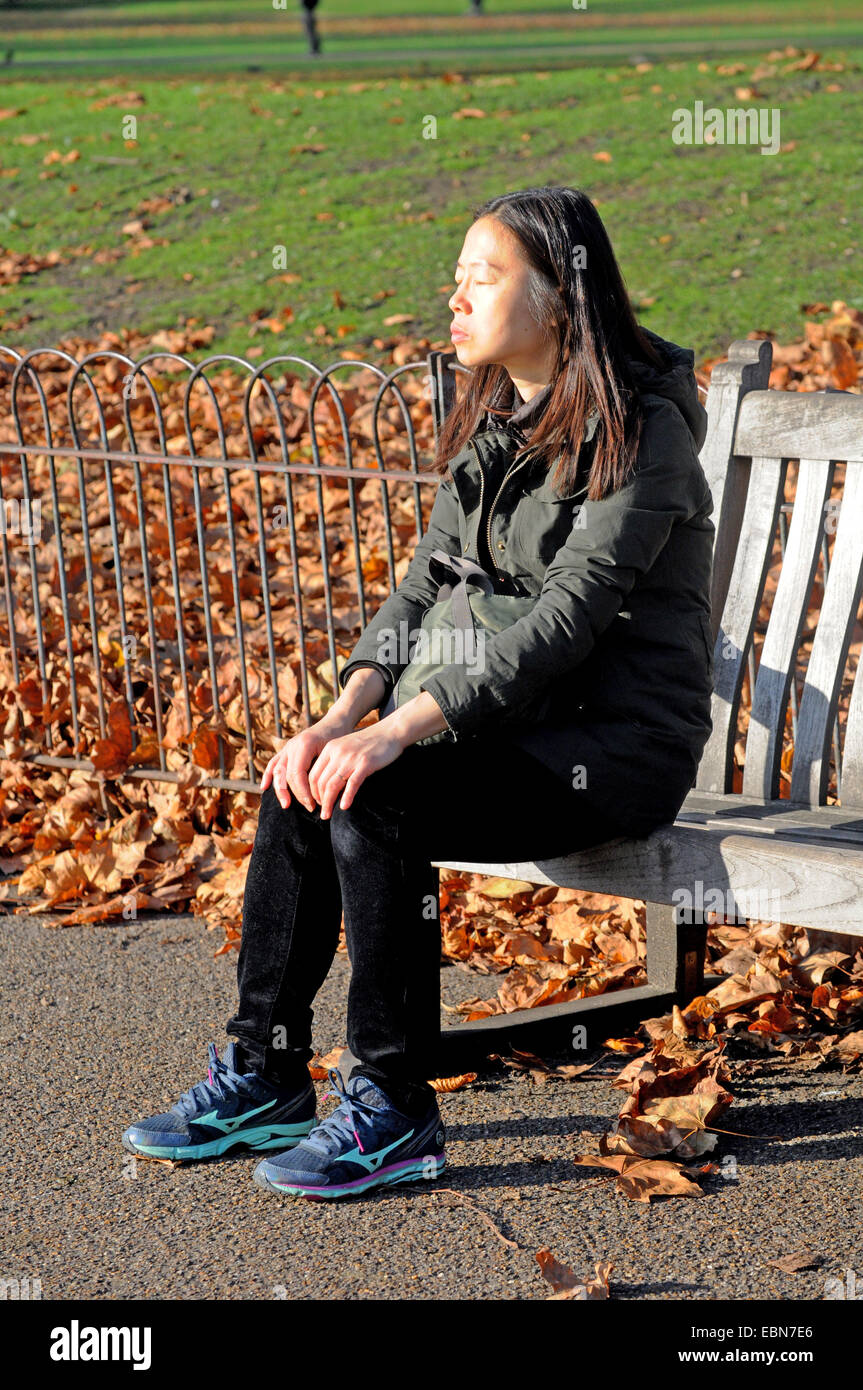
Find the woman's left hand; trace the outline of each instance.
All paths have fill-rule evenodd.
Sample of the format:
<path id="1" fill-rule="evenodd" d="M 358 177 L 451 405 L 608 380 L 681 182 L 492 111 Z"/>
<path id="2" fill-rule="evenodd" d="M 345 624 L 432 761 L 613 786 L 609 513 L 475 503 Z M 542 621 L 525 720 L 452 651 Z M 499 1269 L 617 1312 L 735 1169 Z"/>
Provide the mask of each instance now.
<path id="1" fill-rule="evenodd" d="M 308 783 L 312 793 L 321 806 L 321 819 L 330 818 L 335 803 L 341 793 L 340 807 L 344 810 L 349 808 L 359 787 L 369 774 L 393 762 L 403 752 L 404 741 L 395 733 L 389 720 L 385 719 L 364 729 L 356 730 L 339 737 L 331 738 L 316 759 L 308 774 Z"/>

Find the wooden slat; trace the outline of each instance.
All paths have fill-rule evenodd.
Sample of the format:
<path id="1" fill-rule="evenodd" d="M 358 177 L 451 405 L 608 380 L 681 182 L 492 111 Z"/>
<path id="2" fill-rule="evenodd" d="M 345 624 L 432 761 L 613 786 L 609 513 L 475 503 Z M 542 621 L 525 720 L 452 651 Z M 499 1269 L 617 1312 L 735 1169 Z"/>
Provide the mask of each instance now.
<path id="1" fill-rule="evenodd" d="M 762 800 L 737 793 L 725 794 L 691 791 L 677 815 L 677 823 L 706 825 L 714 822 L 726 829 L 760 835 L 800 836 L 814 843 L 828 843 L 832 841 L 849 845 L 863 845 L 863 815 L 852 807 L 833 805 L 802 807 L 787 800 Z"/>
<path id="2" fill-rule="evenodd" d="M 734 444 L 734 454 L 749 456 L 768 454 L 797 459 L 839 460 L 854 463 L 863 462 L 863 395 L 841 391 L 795 392 L 756 390 L 748 393 L 741 404 Z"/>
<path id="3" fill-rule="evenodd" d="M 730 346 L 727 361 L 718 363 L 713 367 L 706 401 L 709 428 L 699 456 L 714 502 L 713 520 L 716 532 L 711 591 L 713 638 L 717 637 L 720 615 L 724 606 L 742 519 L 749 478 L 749 459 L 732 459 L 733 443 L 741 402 L 747 393 L 765 388 L 768 382 L 772 357 L 772 344 L 767 340 L 736 340 Z"/>
<path id="4" fill-rule="evenodd" d="M 752 459 L 752 469 L 741 530 L 714 654 L 714 689 L 711 707 L 713 730 L 704 751 L 698 771 L 696 786 L 703 790 L 727 791 L 731 788 L 734 746 L 740 697 L 747 656 L 769 566 L 779 510 L 782 500 L 787 463 L 779 458 L 757 458 Z"/>
<path id="5" fill-rule="evenodd" d="M 701 827 L 679 824 L 660 828 L 644 839 L 617 839 L 563 858 L 518 862 L 434 861 L 441 867 L 629 897 L 659 903 L 679 902 L 672 894 L 684 889 L 695 894 L 700 880 L 704 896 L 712 889 L 733 894 L 729 901 L 741 905 L 757 900 L 759 893 L 781 922 L 863 937 L 863 857 L 858 846 L 814 845 L 793 837 L 741 834 L 727 831 L 716 825 Z"/>
<path id="6" fill-rule="evenodd" d="M 863 808 L 863 660 L 859 660 L 852 690 L 847 718 L 842 758 L 841 801 L 844 808 Z"/>
<path id="7" fill-rule="evenodd" d="M 851 636 L 863 586 L 863 469 L 850 463 L 847 469 L 834 547 L 799 710 L 790 795 L 791 800 L 810 805 L 824 803 L 829 779 L 829 749 Z"/>
<path id="8" fill-rule="evenodd" d="M 788 539 L 759 662 L 748 728 L 742 791 L 745 796 L 757 796 L 769 799 L 778 797 L 783 737 L 790 685 L 795 673 L 801 632 L 805 623 L 812 586 L 819 559 L 825 514 L 825 502 L 829 498 L 834 468 L 827 460 L 800 460 Z"/>

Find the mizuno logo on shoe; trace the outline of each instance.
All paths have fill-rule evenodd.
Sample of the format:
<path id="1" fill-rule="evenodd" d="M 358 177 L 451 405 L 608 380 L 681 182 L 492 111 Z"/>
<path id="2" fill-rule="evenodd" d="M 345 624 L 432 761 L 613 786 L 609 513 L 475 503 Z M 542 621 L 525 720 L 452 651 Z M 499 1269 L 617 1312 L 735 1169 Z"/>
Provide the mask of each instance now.
<path id="1" fill-rule="evenodd" d="M 353 1162 L 364 1168 L 370 1173 L 378 1170 L 387 1154 L 399 1145 L 412 1137 L 414 1133 L 413 1128 L 405 1135 L 401 1136 L 389 1145 L 370 1155 L 362 1154 L 357 1147 L 341 1155 L 335 1156 L 333 1161 L 344 1162 Z"/>
<path id="2" fill-rule="evenodd" d="M 208 1111 L 205 1115 L 195 1118 L 193 1122 L 198 1125 L 207 1125 L 227 1134 L 235 1131 L 253 1117 L 272 1107 L 276 1102 L 275 1098 L 255 1109 L 245 1112 L 237 1116 L 228 1118 L 218 1118 L 215 1110 Z"/>

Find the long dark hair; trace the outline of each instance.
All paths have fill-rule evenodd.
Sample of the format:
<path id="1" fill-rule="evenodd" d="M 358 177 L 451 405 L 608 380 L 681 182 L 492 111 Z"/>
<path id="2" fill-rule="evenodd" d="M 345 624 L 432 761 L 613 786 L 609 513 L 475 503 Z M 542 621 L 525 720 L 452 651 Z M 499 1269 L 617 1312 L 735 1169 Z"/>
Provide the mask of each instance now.
<path id="1" fill-rule="evenodd" d="M 634 467 L 643 421 L 643 411 L 627 361 L 628 356 L 662 368 L 662 358 L 639 327 L 603 222 L 586 193 L 574 187 L 530 187 L 492 198 L 474 211 L 473 220 L 492 216 L 517 236 L 529 266 L 528 311 L 549 337 L 556 336 L 558 348 L 550 396 L 528 443 L 514 454 L 519 460 L 529 446 L 550 468 L 556 463 L 552 484 L 560 493 L 573 490 L 586 423 L 592 409 L 598 413 L 586 496 L 593 501 L 620 487 Z M 501 364 L 484 364 L 473 370 L 466 390 L 450 411 L 441 431 L 430 471 L 445 474 L 450 461 L 478 430 L 486 412 L 502 414 L 498 402 L 506 396 L 509 374 Z"/>

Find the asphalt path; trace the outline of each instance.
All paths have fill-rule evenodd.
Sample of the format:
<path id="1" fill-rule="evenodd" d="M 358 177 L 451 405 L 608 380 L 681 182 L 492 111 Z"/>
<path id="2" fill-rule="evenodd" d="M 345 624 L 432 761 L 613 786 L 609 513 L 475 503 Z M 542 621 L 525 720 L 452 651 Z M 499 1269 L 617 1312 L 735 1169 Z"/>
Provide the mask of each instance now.
<path id="1" fill-rule="evenodd" d="M 544 1083 L 492 1063 L 469 1088 L 439 1098 L 448 1133 L 447 1170 L 433 1183 L 408 1185 L 341 1202 L 319 1203 L 263 1192 L 252 1184 L 253 1154 L 178 1167 L 134 1158 L 120 1144 L 121 1131 L 132 1121 L 169 1107 L 183 1090 L 206 1075 L 208 1040 L 225 1046 L 224 1023 L 234 1008 L 236 955 L 214 956 L 222 936 L 196 918 L 165 915 L 100 927 L 46 927 L 44 918 L 0 917 L 0 1121 L 0 1278 L 40 1279 L 43 1299 L 545 1299 L 550 1292 L 534 1256 L 542 1246 L 588 1279 L 598 1261 L 610 1261 L 613 1300 L 822 1300 L 828 1277 L 863 1279 L 859 1232 L 863 1168 L 863 1078 L 831 1067 L 804 1071 L 775 1058 L 748 1069 L 742 1047 L 730 1047 L 734 1100 L 724 1124 L 753 1138 L 721 1136 L 722 1173 L 702 1178 L 703 1198 L 662 1198 L 643 1205 L 618 1194 L 598 1170 L 572 1165 L 573 1152 L 598 1152 L 600 1134 L 612 1128 L 626 1095 L 609 1084 L 625 1059 L 600 1050 L 596 1079 Z M 340 953 L 317 999 L 314 1043 L 322 1053 L 344 1042 L 349 961 Z M 447 966 L 441 973 L 445 1002 L 495 993 L 497 978 Z M 788 1275 L 767 1263 L 805 1245 L 819 1258 L 819 1267 Z M 336 1104 L 329 1098 L 318 1107 L 321 1117 Z"/>

